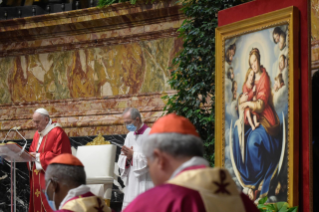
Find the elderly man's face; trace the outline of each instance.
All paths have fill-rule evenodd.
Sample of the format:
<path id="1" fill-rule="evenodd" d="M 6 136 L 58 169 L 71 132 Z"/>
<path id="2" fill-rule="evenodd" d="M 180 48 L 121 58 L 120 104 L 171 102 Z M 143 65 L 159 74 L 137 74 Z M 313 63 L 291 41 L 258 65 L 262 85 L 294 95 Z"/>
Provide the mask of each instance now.
<path id="1" fill-rule="evenodd" d="M 139 122 L 139 118 L 137 117 L 136 119 L 132 119 L 131 116 L 130 111 L 129 111 L 123 115 L 123 121 L 125 125 L 129 125 L 132 124 L 136 127 L 137 127 Z"/>
<path id="2" fill-rule="evenodd" d="M 38 131 L 39 132 L 43 131 L 47 125 L 49 121 L 49 118 L 40 114 L 41 113 L 34 113 L 33 116 L 33 122 L 35 127 Z"/>
<path id="3" fill-rule="evenodd" d="M 170 158 L 168 158 L 166 153 L 159 151 L 161 150 L 155 149 L 154 152 L 153 156 L 155 156 L 151 159 L 149 158 L 147 159 L 149 172 L 153 182 L 155 186 L 160 185 L 166 182 L 170 177 L 172 173 L 169 170 L 169 164 Z"/>
<path id="4" fill-rule="evenodd" d="M 149 172 L 153 182 L 155 186 L 162 184 L 167 180 L 161 178 L 160 170 L 157 163 L 157 158 L 153 158 L 155 159 L 147 159 L 148 163 Z"/>
<path id="5" fill-rule="evenodd" d="M 128 112 L 123 115 L 123 120 L 124 124 L 127 124 L 125 125 L 130 124 L 135 124 L 133 123 L 134 121 L 131 117 L 129 110 Z"/>

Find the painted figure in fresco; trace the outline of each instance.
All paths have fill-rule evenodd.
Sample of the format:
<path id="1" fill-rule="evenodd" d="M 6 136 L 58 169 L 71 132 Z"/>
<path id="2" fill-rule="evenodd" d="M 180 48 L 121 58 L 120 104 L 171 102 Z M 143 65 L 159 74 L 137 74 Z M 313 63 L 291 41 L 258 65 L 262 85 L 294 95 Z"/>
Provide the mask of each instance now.
<path id="1" fill-rule="evenodd" d="M 45 99 L 45 91 L 43 85 L 43 81 L 41 81 L 36 77 L 32 71 L 32 67 L 38 66 L 37 61 L 33 60 L 38 57 L 32 56 L 18 56 L 14 58 L 14 66 L 8 77 L 8 84 L 12 102 L 19 102 L 23 101 L 27 102 L 32 101 L 40 101 Z"/>
<path id="2" fill-rule="evenodd" d="M 286 47 L 286 33 L 282 31 L 279 37 L 279 43 L 278 41 L 279 49 L 282 50 Z"/>
<path id="3" fill-rule="evenodd" d="M 232 67 L 229 67 L 227 73 L 227 78 L 231 80 L 232 82 L 234 79 L 234 71 Z"/>
<path id="4" fill-rule="evenodd" d="M 280 34 L 283 32 L 281 28 L 279 27 L 275 27 L 273 31 L 273 39 L 275 44 L 277 44 L 279 42 Z"/>
<path id="5" fill-rule="evenodd" d="M 280 74 L 287 66 L 287 60 L 285 55 L 283 53 L 281 56 L 280 54 L 279 61 L 279 68 Z"/>
<path id="6" fill-rule="evenodd" d="M 255 75 L 254 83 L 256 87 L 256 101 L 248 101 L 248 94 L 242 94 L 238 99 L 239 106 L 242 112 L 245 108 L 249 108 L 253 112 L 258 114 L 260 118 L 260 126 L 254 130 L 250 127 L 242 134 L 238 129 L 239 127 L 235 125 L 233 136 L 232 152 L 231 156 L 234 169 L 237 178 L 244 189 L 248 189 L 251 199 L 262 198 L 268 194 L 272 177 L 276 173 L 280 155 L 282 143 L 281 144 L 280 122 L 278 116 L 275 111 L 273 106 L 270 79 L 266 70 L 260 63 L 260 54 L 259 49 L 254 48 L 250 51 L 249 58 L 249 66 L 254 71 Z M 244 141 L 246 145 L 241 145 Z"/>
<path id="7" fill-rule="evenodd" d="M 232 86 L 231 91 L 233 96 L 232 100 L 236 100 L 237 98 L 237 93 L 238 85 L 236 81 L 234 81 L 236 80 L 232 81 Z"/>
<path id="8" fill-rule="evenodd" d="M 248 98 L 247 101 L 256 101 L 256 87 L 254 84 L 255 74 L 254 72 L 250 67 L 246 73 L 245 82 L 243 85 L 243 93 L 248 94 Z M 256 120 L 259 118 L 259 117 L 257 113 L 253 112 L 248 108 L 245 108 L 244 117 L 245 124 L 247 125 L 249 124 L 253 130 L 261 124 Z M 253 114 L 253 122 L 251 117 Z"/>
<path id="9" fill-rule="evenodd" d="M 280 73 L 281 74 L 277 74 L 279 75 L 275 77 L 274 90 L 274 92 L 276 92 L 285 85 L 282 74 Z"/>
<path id="10" fill-rule="evenodd" d="M 233 60 L 233 58 L 236 52 L 236 44 L 233 44 L 229 46 L 226 51 L 226 55 L 225 57 L 226 61 L 230 66 Z"/>

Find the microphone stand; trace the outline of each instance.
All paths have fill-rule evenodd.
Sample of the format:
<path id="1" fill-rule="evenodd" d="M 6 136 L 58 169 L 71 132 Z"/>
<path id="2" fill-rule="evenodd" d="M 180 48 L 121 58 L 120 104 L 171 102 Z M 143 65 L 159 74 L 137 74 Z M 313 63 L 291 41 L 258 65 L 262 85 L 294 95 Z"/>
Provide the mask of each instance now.
<path id="1" fill-rule="evenodd" d="M 11 212 L 16 212 L 16 162 L 14 158 L 12 161 L 11 159 Z M 19 135 L 25 142 L 25 143 L 22 149 L 18 154 L 20 157 L 23 152 L 24 152 L 27 145 L 27 141 L 26 138 L 24 138 L 18 130 L 22 129 L 21 128 L 20 126 L 18 127 L 14 126 L 16 127 L 11 128 L 2 141 L 3 144 L 8 135 L 12 130 L 16 131 Z"/>
<path id="2" fill-rule="evenodd" d="M 20 126 L 18 127 L 14 126 L 16 127 L 11 128 L 8 133 L 7 133 L 5 137 L 2 141 L 3 144 L 6 139 L 8 135 L 12 130 L 16 131 L 25 142 L 25 143 L 22 149 L 18 155 L 21 156 L 21 155 L 24 151 L 27 145 L 27 141 L 26 138 L 23 137 L 18 130 L 22 129 L 21 128 Z"/>

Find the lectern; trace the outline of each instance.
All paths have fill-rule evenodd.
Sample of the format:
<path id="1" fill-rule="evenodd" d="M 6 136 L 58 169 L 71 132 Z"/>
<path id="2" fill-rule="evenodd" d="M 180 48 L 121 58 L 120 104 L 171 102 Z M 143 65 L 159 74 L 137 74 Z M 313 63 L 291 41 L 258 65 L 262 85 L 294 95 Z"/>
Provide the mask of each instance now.
<path id="1" fill-rule="evenodd" d="M 14 142 L 9 142 L 5 143 L 1 143 L 0 146 L 0 156 L 7 161 L 10 162 L 11 174 L 11 212 L 16 212 L 16 163 L 19 162 L 28 162 L 35 161 L 35 157 L 28 153 L 25 149 L 27 143 L 22 147 L 16 143 Z M 26 139 L 18 132 L 18 128 L 16 128 L 12 130 L 15 130 L 26 142 Z"/>

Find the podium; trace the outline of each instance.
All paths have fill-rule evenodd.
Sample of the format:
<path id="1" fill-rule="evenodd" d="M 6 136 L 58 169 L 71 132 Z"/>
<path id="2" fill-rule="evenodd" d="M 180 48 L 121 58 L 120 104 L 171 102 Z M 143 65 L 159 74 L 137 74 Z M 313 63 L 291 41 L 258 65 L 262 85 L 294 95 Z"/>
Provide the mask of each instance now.
<path id="1" fill-rule="evenodd" d="M 16 143 L 12 142 L 9 142 L 5 143 L 0 143 L 0 157 L 1 157 L 7 161 L 10 162 L 11 176 L 11 212 L 16 212 L 16 163 L 19 162 L 28 162 L 35 161 L 35 157 L 34 157 L 25 150 L 25 147 L 22 147 Z"/>

